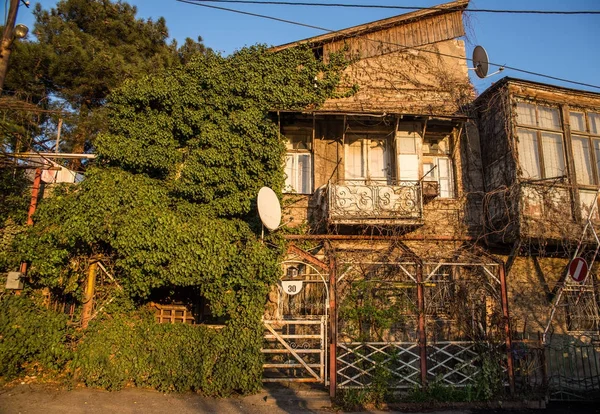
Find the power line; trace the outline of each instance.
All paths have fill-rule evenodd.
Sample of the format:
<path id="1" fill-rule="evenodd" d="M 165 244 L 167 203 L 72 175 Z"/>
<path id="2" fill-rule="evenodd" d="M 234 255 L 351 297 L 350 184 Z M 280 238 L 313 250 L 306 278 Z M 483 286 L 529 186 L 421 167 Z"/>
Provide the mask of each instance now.
<path id="1" fill-rule="evenodd" d="M 176 0 L 179 2 L 191 4 L 196 6 L 210 8 L 220 10 L 272 20 L 294 25 L 320 30 L 329 33 L 335 33 L 336 30 L 329 29 L 316 26 L 270 16 L 233 9 L 199 3 L 198 1 L 206 1 L 204 0 Z M 600 86 L 553 76 L 496 63 L 489 62 L 489 65 L 500 67 L 518 72 L 572 84 L 598 89 L 600 89 Z M 357 35 L 365 40 L 399 47 L 405 50 L 412 49 L 427 53 L 435 54 L 440 56 L 458 59 L 464 59 L 472 62 L 473 60 L 469 58 L 444 53 L 436 51 L 432 51 L 412 46 L 407 46 L 396 43 L 379 40 L 370 39 L 363 36 Z M 222 2 L 231 1 L 243 1 L 241 0 L 221 0 Z M 211 2 L 216 0 L 207 0 Z"/>
<path id="2" fill-rule="evenodd" d="M 290 24 L 319 30 L 327 32 L 333 32 L 332 30 L 320 27 L 302 23 L 296 22 L 289 20 L 253 13 L 232 9 L 204 4 L 200 4 L 196 2 L 189 0 L 176 0 L 179 2 L 186 3 L 198 6 L 232 12 L 240 14 L 272 20 Z"/>
<path id="3" fill-rule="evenodd" d="M 330 3 L 308 2 L 273 1 L 265 0 L 190 0 L 184 2 L 200 2 L 223 3 L 247 4 L 258 5 L 274 5 L 297 6 L 326 7 L 351 8 L 399 9 L 404 10 L 432 10 L 455 11 L 462 10 L 462 8 L 448 8 L 432 6 L 433 7 L 411 6 L 377 5 L 363 4 Z M 600 15 L 600 10 L 580 10 L 574 11 L 540 10 L 517 10 L 495 9 L 468 9 L 467 12 L 493 13 L 516 14 L 535 14 L 558 15 Z"/>

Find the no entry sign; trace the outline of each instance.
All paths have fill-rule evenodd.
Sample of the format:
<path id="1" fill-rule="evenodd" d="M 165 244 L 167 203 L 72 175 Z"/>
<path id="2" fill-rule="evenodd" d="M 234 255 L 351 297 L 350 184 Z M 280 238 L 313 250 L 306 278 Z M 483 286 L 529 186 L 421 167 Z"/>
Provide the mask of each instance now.
<path id="1" fill-rule="evenodd" d="M 569 265 L 569 274 L 575 282 L 582 282 L 585 278 L 587 274 L 588 270 L 588 264 L 584 259 L 580 257 L 575 257 Z"/>

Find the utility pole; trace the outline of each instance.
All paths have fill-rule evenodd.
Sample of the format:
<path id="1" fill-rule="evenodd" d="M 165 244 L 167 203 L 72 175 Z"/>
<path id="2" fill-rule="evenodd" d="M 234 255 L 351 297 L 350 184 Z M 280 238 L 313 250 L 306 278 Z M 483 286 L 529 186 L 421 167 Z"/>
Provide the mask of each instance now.
<path id="1" fill-rule="evenodd" d="M 2 91 L 6 74 L 8 67 L 8 63 L 11 51 L 12 44 L 14 40 L 14 29 L 20 0 L 10 0 L 8 15 L 2 36 L 2 39 L 0 45 L 0 92 Z"/>

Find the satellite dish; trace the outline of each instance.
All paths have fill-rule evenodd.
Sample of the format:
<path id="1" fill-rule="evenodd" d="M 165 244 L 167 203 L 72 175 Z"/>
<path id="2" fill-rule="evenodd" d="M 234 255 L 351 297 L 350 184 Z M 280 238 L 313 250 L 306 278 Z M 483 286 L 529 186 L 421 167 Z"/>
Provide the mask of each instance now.
<path id="1" fill-rule="evenodd" d="M 259 191 L 257 199 L 257 204 L 259 216 L 264 226 L 271 231 L 275 230 L 279 227 L 282 217 L 280 204 L 276 194 L 270 187 L 262 187 Z"/>
<path id="2" fill-rule="evenodd" d="M 479 78 L 484 78 L 488 75 L 489 65 L 489 61 L 487 53 L 482 46 L 476 46 L 473 51 L 472 58 L 473 63 L 475 67 L 474 69 L 476 74 Z"/>

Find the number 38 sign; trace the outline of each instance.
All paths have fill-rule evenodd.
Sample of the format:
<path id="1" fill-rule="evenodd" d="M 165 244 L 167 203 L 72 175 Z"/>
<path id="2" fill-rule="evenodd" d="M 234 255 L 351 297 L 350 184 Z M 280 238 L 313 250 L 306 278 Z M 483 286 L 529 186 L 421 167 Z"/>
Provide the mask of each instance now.
<path id="1" fill-rule="evenodd" d="M 295 295 L 299 293 L 302 289 L 303 287 L 303 282 L 301 281 L 281 281 L 281 286 L 284 292 L 289 295 Z"/>

